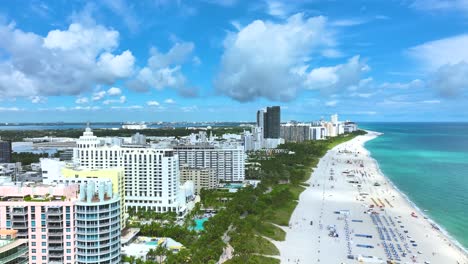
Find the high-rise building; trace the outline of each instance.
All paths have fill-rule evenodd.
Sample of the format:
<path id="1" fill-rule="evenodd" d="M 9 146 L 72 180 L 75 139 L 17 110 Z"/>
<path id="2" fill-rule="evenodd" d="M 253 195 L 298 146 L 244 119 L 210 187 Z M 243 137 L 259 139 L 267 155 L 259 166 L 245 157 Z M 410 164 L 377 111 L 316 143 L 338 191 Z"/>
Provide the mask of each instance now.
<path id="1" fill-rule="evenodd" d="M 211 168 L 191 168 L 183 165 L 180 169 L 180 180 L 182 185 L 187 181 L 192 181 L 194 184 L 195 194 L 200 194 L 201 189 L 212 189 L 216 188 L 218 181 L 215 170 Z"/>
<path id="2" fill-rule="evenodd" d="M 0 192 L 2 196 L 0 203 L 0 229 L 13 229 L 18 230 L 17 237 L 21 239 L 28 239 L 29 254 L 29 263 L 56 263 L 71 264 L 76 263 L 75 240 L 75 204 L 78 194 L 78 185 L 72 185 L 68 186 L 62 185 L 55 186 L 39 184 L 21 185 L 6 185 L 0 186 Z"/>
<path id="3" fill-rule="evenodd" d="M 264 115 L 264 138 L 280 138 L 280 127 L 281 119 L 280 106 L 273 106 L 271 107 L 267 107 L 267 109 Z"/>
<path id="4" fill-rule="evenodd" d="M 263 129 L 264 129 L 264 121 L 265 111 L 262 109 L 257 111 L 257 120 L 256 124 L 258 128 L 259 127 Z"/>
<path id="5" fill-rule="evenodd" d="M 76 254 L 77 264 L 105 263 L 112 264 L 120 263 L 121 259 L 120 249 L 121 249 L 120 237 L 121 233 L 120 222 L 120 198 L 113 190 L 111 181 L 106 183 L 102 182 L 97 186 L 92 182 L 88 183 L 81 183 L 79 197 L 76 203 Z"/>
<path id="6" fill-rule="evenodd" d="M 183 214 L 186 208 L 186 204 L 180 202 L 178 195 L 179 191 L 179 166 L 178 157 L 173 149 L 158 149 L 147 146 L 125 145 L 119 146 L 107 144 L 102 144 L 99 138 L 95 136 L 88 126 L 84 133 L 76 142 L 77 146 L 74 150 L 74 163 L 84 168 L 91 169 L 124 168 L 125 194 L 125 206 L 128 208 L 151 210 L 162 213 L 167 212 L 175 212 L 179 214 Z"/>
<path id="7" fill-rule="evenodd" d="M 4 141 L 0 139 L 0 163 L 11 163 L 12 161 L 12 146 L 11 141 Z"/>
<path id="8" fill-rule="evenodd" d="M 177 146 L 174 148 L 179 158 L 179 162 L 182 166 L 186 166 L 194 168 L 211 168 L 216 171 L 217 179 L 220 181 L 243 181 L 245 176 L 245 155 L 243 147 L 218 148 L 208 145 L 188 145 L 184 146 Z"/>
<path id="9" fill-rule="evenodd" d="M 74 167 L 69 164 L 63 165 L 63 162 L 59 161 L 56 159 L 51 159 L 43 158 L 41 161 L 41 167 L 43 171 L 47 172 L 47 178 L 43 178 L 43 182 L 47 184 L 57 183 L 62 184 L 77 184 L 94 182 L 97 187 L 102 182 L 106 183 L 111 181 L 113 188 L 113 193 L 117 194 L 121 199 L 120 204 L 122 209 L 121 212 L 121 228 L 125 228 L 125 221 L 124 217 L 125 209 L 125 192 L 124 171 L 121 167 L 102 169 L 88 169 L 80 167 Z M 60 170 L 55 169 L 60 167 Z"/>
<path id="10" fill-rule="evenodd" d="M 280 134 L 283 139 L 288 142 L 300 142 L 313 139 L 312 129 L 310 124 L 297 124 L 289 123 L 287 124 L 281 125 L 280 130 Z"/>

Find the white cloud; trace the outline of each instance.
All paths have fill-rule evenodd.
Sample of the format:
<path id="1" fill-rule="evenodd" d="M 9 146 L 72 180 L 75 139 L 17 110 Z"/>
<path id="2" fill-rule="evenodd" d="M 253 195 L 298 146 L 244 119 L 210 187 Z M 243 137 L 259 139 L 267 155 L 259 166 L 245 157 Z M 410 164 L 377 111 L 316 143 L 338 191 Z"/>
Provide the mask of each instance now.
<path id="1" fill-rule="evenodd" d="M 173 99 L 169 98 L 164 101 L 164 102 L 168 104 L 174 104 L 175 102 Z"/>
<path id="2" fill-rule="evenodd" d="M 266 2 L 267 6 L 267 10 L 266 10 L 268 14 L 275 17 L 284 18 L 288 15 L 290 11 L 287 5 L 280 1 L 274 0 L 267 0 Z"/>
<path id="3" fill-rule="evenodd" d="M 111 53 L 118 47 L 119 32 L 96 24 L 91 21 L 87 24 L 73 23 L 65 30 L 52 30 L 44 37 L 31 32 L 25 32 L 20 29 L 16 28 L 15 24 L 0 24 L 0 49 L 7 59 L 0 62 L 0 93 L 4 97 L 27 96 L 78 95 L 88 90 L 99 84 L 109 85 L 122 78 L 128 77 L 133 71 L 134 58 L 129 50 L 119 54 Z"/>
<path id="4" fill-rule="evenodd" d="M 110 96 L 116 96 L 121 94 L 122 92 L 120 88 L 115 87 L 111 87 L 108 91 L 107 89 L 107 94 Z"/>
<path id="5" fill-rule="evenodd" d="M 113 12 L 117 15 L 120 16 L 125 24 L 132 32 L 136 32 L 139 28 L 140 24 L 140 22 L 132 7 L 128 4 L 127 4 L 125 0 L 106 0 L 102 1 L 102 3 Z"/>
<path id="6" fill-rule="evenodd" d="M 158 106 L 161 104 L 159 102 L 155 101 L 148 101 L 146 104 L 149 106 Z"/>
<path id="7" fill-rule="evenodd" d="M 124 96 L 120 96 L 120 98 L 118 100 L 114 99 L 112 99 L 104 100 L 103 103 L 104 104 L 106 105 L 116 103 L 120 103 L 122 104 L 126 102 L 126 97 Z"/>
<path id="8" fill-rule="evenodd" d="M 89 101 L 87 97 L 80 97 L 76 99 L 75 102 L 77 104 L 85 104 L 89 102 Z"/>
<path id="9" fill-rule="evenodd" d="M 331 100 L 333 101 L 329 101 L 325 103 L 326 106 L 331 107 L 335 107 L 339 101 L 337 100 Z"/>
<path id="10" fill-rule="evenodd" d="M 468 89 L 468 48 L 468 34 L 464 34 L 428 42 L 408 49 L 408 54 L 416 61 L 427 75 L 428 82 L 428 86 L 436 90 L 442 96 L 455 98 L 465 93 Z"/>
<path id="11" fill-rule="evenodd" d="M 221 69 L 215 80 L 214 85 L 218 92 L 229 96 L 239 101 L 251 101 L 261 97 L 271 100 L 286 101 L 293 99 L 296 95 L 298 90 L 304 86 L 304 81 L 309 62 L 316 56 L 320 56 L 323 50 L 334 48 L 336 44 L 332 31 L 327 29 L 327 20 L 323 17 L 304 18 L 304 14 L 295 14 L 282 23 L 275 23 L 267 21 L 257 20 L 246 26 L 238 32 L 229 32 L 224 42 L 224 51 L 221 62 Z"/>
<path id="12" fill-rule="evenodd" d="M 195 105 L 191 106 L 187 106 L 179 108 L 184 112 L 194 112 L 198 110 L 198 107 Z"/>
<path id="13" fill-rule="evenodd" d="M 106 91 L 100 91 L 93 93 L 92 100 L 93 101 L 98 101 L 104 98 L 106 94 Z"/>
<path id="14" fill-rule="evenodd" d="M 69 109 L 72 110 L 81 110 L 92 111 L 99 110 L 102 109 L 98 106 L 87 106 L 83 107 L 81 106 L 76 106 L 76 107 Z"/>
<path id="15" fill-rule="evenodd" d="M 203 0 L 203 1 L 208 3 L 220 5 L 221 6 L 230 7 L 236 4 L 238 0 Z"/>
<path id="16" fill-rule="evenodd" d="M 380 88 L 387 89 L 414 89 L 421 88 L 424 86 L 424 82 L 418 79 L 416 79 L 406 83 L 396 82 L 391 83 L 387 82 L 384 83 L 380 85 Z"/>
<path id="17" fill-rule="evenodd" d="M 0 107 L 0 112 L 14 112 L 21 111 L 24 110 L 17 107 Z"/>
<path id="18" fill-rule="evenodd" d="M 44 103 L 48 100 L 47 99 L 46 97 L 38 96 L 31 96 L 30 98 L 31 102 L 35 104 L 40 103 Z"/>
<path id="19" fill-rule="evenodd" d="M 368 21 L 368 20 L 356 18 L 352 18 L 354 19 L 344 19 L 332 21 L 331 24 L 333 26 L 342 27 L 346 27 L 355 26 L 367 23 Z"/>
<path id="20" fill-rule="evenodd" d="M 455 64 L 459 63 L 463 61 L 468 62 L 468 49 L 465 47 L 468 47 L 468 34 L 464 34 L 451 37 L 432 41 L 413 47 L 408 50 L 409 55 L 421 64 L 421 66 L 428 70 L 436 70 L 440 67 L 447 64 Z"/>
<path id="21" fill-rule="evenodd" d="M 319 89 L 327 92 L 328 93 L 334 92 L 340 89 L 345 89 L 353 86 L 359 84 L 362 74 L 368 71 L 369 69 L 368 65 L 361 60 L 359 56 L 356 56 L 349 59 L 347 63 L 329 67 L 321 67 L 313 69 L 308 73 L 306 78 L 305 85 L 307 89 Z"/>
<path id="22" fill-rule="evenodd" d="M 187 62 L 194 49 L 194 44 L 190 42 L 184 42 L 182 43 L 177 43 L 166 53 L 160 53 L 156 48 L 152 48 L 151 51 L 152 56 L 148 60 L 148 64 L 139 71 L 134 79 L 128 82 L 127 85 L 132 89 L 138 91 L 146 91 L 151 88 L 159 90 L 166 88 L 172 88 L 178 91 L 183 96 L 188 96 L 192 95 L 186 91 L 191 91 L 195 89 L 188 86 L 186 78 L 182 72 L 182 64 Z"/>
<path id="23" fill-rule="evenodd" d="M 426 101 L 422 101 L 422 103 L 429 104 L 440 104 L 441 101 L 439 100 L 424 100 Z"/>
<path id="24" fill-rule="evenodd" d="M 429 84 L 432 88 L 436 89 L 442 96 L 447 97 L 457 98 L 458 97 L 468 90 L 468 63 L 464 61 L 457 64 L 449 64 L 442 66 L 433 74 L 431 76 Z"/>

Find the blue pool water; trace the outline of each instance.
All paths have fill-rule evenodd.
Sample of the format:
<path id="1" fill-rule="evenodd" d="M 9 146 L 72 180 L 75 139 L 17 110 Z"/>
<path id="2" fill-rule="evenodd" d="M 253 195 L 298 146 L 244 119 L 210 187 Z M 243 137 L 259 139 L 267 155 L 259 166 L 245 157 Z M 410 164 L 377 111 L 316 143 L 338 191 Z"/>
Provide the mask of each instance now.
<path id="1" fill-rule="evenodd" d="M 202 218 L 200 219 L 196 219 L 194 220 L 196 224 L 194 228 L 193 226 L 193 230 L 198 231 L 203 231 L 204 229 L 203 224 L 209 219 L 207 218 Z"/>
<path id="2" fill-rule="evenodd" d="M 148 245 L 158 245 L 158 241 L 149 241 L 145 243 Z"/>

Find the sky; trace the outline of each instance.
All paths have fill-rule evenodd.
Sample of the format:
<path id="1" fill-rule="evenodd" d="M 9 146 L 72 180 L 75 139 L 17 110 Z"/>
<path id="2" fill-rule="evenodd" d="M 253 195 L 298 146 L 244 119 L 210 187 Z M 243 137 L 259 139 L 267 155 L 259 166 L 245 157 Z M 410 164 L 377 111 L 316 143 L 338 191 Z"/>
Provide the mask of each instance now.
<path id="1" fill-rule="evenodd" d="M 91 1 L 78 0 L 32 1 L 0 1 L 0 122 L 92 122 L 115 121 L 121 122 L 190 121 L 255 121 L 256 110 L 272 105 L 282 106 L 282 120 L 314 121 L 338 112 L 341 120 L 368 121 L 468 121 L 468 0 L 261 0 L 257 1 L 223 0 L 186 1 L 182 0 L 113 0 Z"/>

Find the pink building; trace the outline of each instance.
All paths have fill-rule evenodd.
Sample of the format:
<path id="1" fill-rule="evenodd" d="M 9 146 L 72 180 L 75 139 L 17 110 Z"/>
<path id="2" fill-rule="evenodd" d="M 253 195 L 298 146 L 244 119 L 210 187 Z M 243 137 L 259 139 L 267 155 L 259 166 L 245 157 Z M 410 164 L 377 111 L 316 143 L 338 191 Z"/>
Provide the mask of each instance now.
<path id="1" fill-rule="evenodd" d="M 29 264 L 35 264 L 63 263 L 68 264 L 75 263 L 75 218 L 74 205 L 78 197 L 79 185 L 55 185 L 29 184 L 21 185 L 8 185 L 0 186 L 0 229 L 13 229 L 18 230 L 17 238 L 21 238 L 28 239 L 29 253 Z"/>

